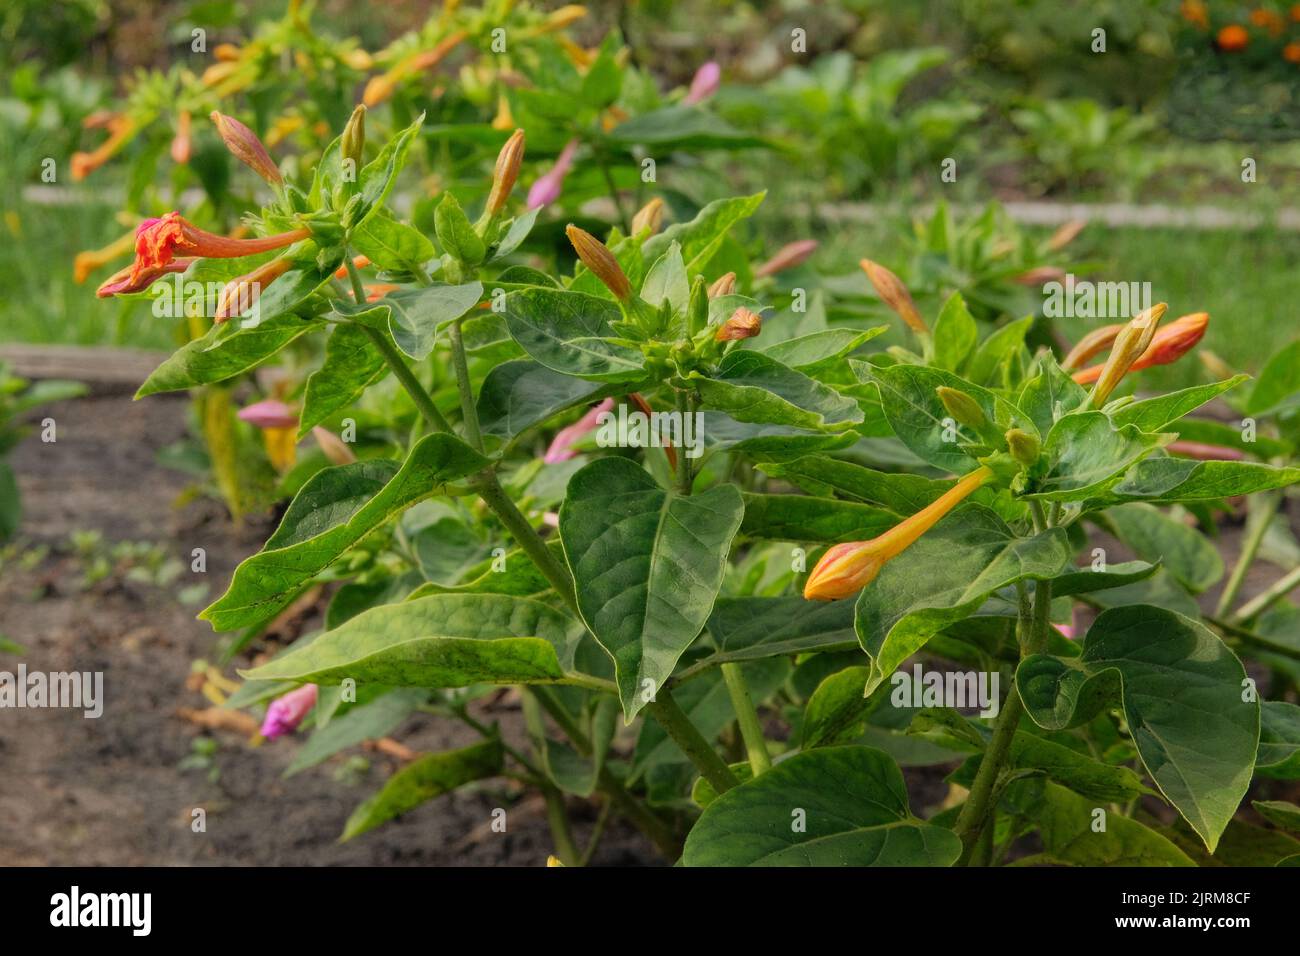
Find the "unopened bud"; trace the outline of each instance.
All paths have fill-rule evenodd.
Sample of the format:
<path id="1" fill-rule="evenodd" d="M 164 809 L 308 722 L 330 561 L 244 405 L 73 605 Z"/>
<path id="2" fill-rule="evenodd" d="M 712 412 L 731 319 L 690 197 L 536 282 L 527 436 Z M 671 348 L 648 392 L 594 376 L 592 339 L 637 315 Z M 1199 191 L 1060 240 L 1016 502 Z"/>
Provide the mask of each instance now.
<path id="1" fill-rule="evenodd" d="M 720 326 L 715 336 L 716 340 L 720 342 L 740 340 L 755 337 L 761 333 L 761 316 L 745 307 L 739 307 L 726 322 Z"/>
<path id="2" fill-rule="evenodd" d="M 1013 428 L 1005 432 L 1005 437 L 1010 455 L 1023 466 L 1032 466 L 1038 461 L 1041 450 L 1041 445 L 1038 439 L 1032 435 L 1018 428 Z"/>
<path id="3" fill-rule="evenodd" d="M 859 262 L 881 299 L 900 316 L 907 325 L 919 334 L 928 335 L 929 329 L 916 307 L 910 293 L 895 273 L 871 260 L 864 258 Z"/>
<path id="4" fill-rule="evenodd" d="M 784 270 L 796 267 L 806 261 L 819 246 L 816 240 L 808 239 L 790 243 L 784 246 L 771 258 L 756 268 L 754 272 L 755 277 L 763 277 L 773 275 Z"/>
<path id="5" fill-rule="evenodd" d="M 1166 303 L 1159 303 L 1135 317 L 1121 329 L 1116 338 L 1109 357 L 1099 373 L 1090 397 L 1090 405 L 1095 408 L 1101 406 L 1137 359 L 1143 355 L 1156 333 L 1159 322 L 1167 309 Z"/>
<path id="6" fill-rule="evenodd" d="M 651 235 L 658 233 L 662 225 L 664 206 L 663 200 L 656 196 L 643 206 L 635 215 L 631 224 L 631 234 L 635 236 L 640 235 L 643 230 L 648 230 Z"/>
<path id="7" fill-rule="evenodd" d="M 632 296 L 632 289 L 629 281 L 615 257 L 605 245 L 589 233 L 572 224 L 567 224 L 566 233 L 581 262 L 621 301 L 627 302 Z"/>
<path id="8" fill-rule="evenodd" d="M 1046 244 L 1047 249 L 1051 251 L 1057 251 L 1068 245 L 1077 237 L 1087 224 L 1085 220 L 1074 220 L 1065 223 L 1056 230 L 1048 240 Z"/>
<path id="9" fill-rule="evenodd" d="M 1061 369 L 1068 371 L 1080 368 L 1091 358 L 1112 346 L 1117 336 L 1124 327 L 1124 324 L 1114 324 L 1098 328 L 1086 334 L 1070 351 L 1061 363 Z"/>
<path id="10" fill-rule="evenodd" d="M 1211 350 L 1202 350 L 1198 357 L 1205 368 L 1215 379 L 1226 379 L 1237 375 L 1236 371 L 1221 357 Z"/>
<path id="11" fill-rule="evenodd" d="M 525 151 L 525 132 L 521 129 L 517 129 L 500 150 L 495 166 L 493 183 L 487 202 L 486 210 L 490 216 L 495 216 L 501 211 L 508 199 L 518 177 Z"/>
<path id="12" fill-rule="evenodd" d="M 976 400 L 966 392 L 945 386 L 939 386 L 935 390 L 945 409 L 952 418 L 959 423 L 973 429 L 983 429 L 988 423 L 988 419 Z"/>
<path id="13" fill-rule="evenodd" d="M 283 178 L 278 168 L 257 136 L 245 125 L 232 117 L 213 111 L 210 115 L 224 143 L 233 155 L 252 169 L 267 182 L 277 186 L 283 183 Z"/>
<path id="14" fill-rule="evenodd" d="M 733 294 L 736 287 L 736 272 L 727 272 L 721 276 L 710 285 L 708 289 L 708 297 L 711 299 Z"/>
<path id="15" fill-rule="evenodd" d="M 352 160 L 358 170 L 362 162 L 365 142 L 365 125 L 366 105 L 358 104 L 351 115 L 342 134 L 340 146 L 342 158 Z"/>

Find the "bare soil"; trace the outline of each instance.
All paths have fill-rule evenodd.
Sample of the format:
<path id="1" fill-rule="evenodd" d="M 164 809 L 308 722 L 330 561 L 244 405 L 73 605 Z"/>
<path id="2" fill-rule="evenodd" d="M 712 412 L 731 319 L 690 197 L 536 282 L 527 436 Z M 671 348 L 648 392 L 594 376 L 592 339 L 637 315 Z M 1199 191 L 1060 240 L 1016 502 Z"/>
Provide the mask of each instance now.
<path id="1" fill-rule="evenodd" d="M 281 777 L 302 739 L 281 738 L 253 748 L 246 734 L 202 729 L 176 715 L 179 708 L 203 709 L 211 703 L 185 683 L 195 660 L 215 657 L 217 637 L 176 594 L 195 579 L 189 572 L 191 548 L 207 549 L 209 599 L 222 592 L 237 561 L 259 548 L 271 528 L 266 520 L 235 529 L 221 507 L 203 498 L 179 506 L 190 479 L 157 463 L 156 452 L 184 435 L 185 399 L 160 397 L 133 403 L 128 395 L 110 394 L 52 406 L 40 414 L 54 416 L 58 431 L 54 444 L 30 435 L 11 456 L 25 505 L 21 536 L 30 545 L 49 545 L 51 554 L 30 570 L 10 560 L 0 570 L 0 633 L 25 647 L 25 655 L 0 657 L 0 669 L 13 671 L 21 661 L 32 671 L 103 671 L 104 716 L 87 720 L 79 710 L 0 709 L 0 865 L 175 865 L 198 864 L 542 865 L 553 850 L 543 805 L 500 780 L 453 793 L 343 845 L 336 841 L 350 812 L 399 766 L 391 757 L 369 752 L 370 769 L 359 782 L 338 773 L 341 757 L 286 780 Z M 72 531 L 100 531 L 106 541 L 154 541 L 187 567 L 180 581 L 165 588 L 114 577 L 88 588 L 67 544 Z M 480 738 L 465 726 L 419 715 L 401 728 L 400 742 L 419 752 L 465 746 Z M 601 842 L 593 863 L 619 865 L 661 862 L 636 830 L 614 821 Z M 217 741 L 215 780 L 206 768 L 180 769 L 201 734 Z M 506 738 L 518 742 L 521 732 L 517 708 L 496 708 L 479 719 L 501 722 Z M 595 818 L 594 808 L 574 803 L 575 835 L 582 846 Z M 490 831 L 492 810 L 507 809 L 507 832 Z M 206 810 L 206 833 L 191 830 L 192 809 Z"/>

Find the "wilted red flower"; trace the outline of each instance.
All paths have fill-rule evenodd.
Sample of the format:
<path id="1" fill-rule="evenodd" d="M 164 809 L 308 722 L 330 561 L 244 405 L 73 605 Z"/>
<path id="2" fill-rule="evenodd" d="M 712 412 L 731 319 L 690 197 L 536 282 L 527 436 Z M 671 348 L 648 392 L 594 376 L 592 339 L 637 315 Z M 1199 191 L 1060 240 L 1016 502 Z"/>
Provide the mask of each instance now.
<path id="1" fill-rule="evenodd" d="M 173 211 L 160 218 L 146 219 L 138 228 L 136 236 L 136 260 L 132 274 L 133 281 L 146 270 L 168 264 L 177 252 L 196 257 L 227 258 L 241 257 L 285 247 L 309 237 L 312 233 L 306 228 L 254 239 L 234 239 L 205 231 L 190 224 L 177 212 Z"/>

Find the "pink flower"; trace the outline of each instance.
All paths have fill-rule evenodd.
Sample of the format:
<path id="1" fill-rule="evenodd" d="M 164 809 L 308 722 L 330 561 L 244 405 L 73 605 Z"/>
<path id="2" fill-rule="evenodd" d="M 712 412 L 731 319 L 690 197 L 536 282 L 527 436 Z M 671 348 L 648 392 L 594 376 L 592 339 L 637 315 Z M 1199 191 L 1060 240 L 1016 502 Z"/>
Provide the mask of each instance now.
<path id="1" fill-rule="evenodd" d="M 269 706 L 261 730 L 262 737 L 271 739 L 294 731 L 307 714 L 316 704 L 318 695 L 318 687 L 314 684 L 306 684 L 276 699 Z"/>
<path id="2" fill-rule="evenodd" d="M 532 209 L 551 204 L 558 199 L 561 194 L 564 180 L 571 168 L 578 146 L 578 139 L 572 139 L 565 146 L 553 167 L 535 181 L 529 191 L 527 202 L 527 208 Z"/>
<path id="3" fill-rule="evenodd" d="M 597 427 L 599 416 L 613 408 L 613 398 L 608 398 L 592 408 L 576 423 L 559 431 L 544 455 L 544 463 L 549 464 L 559 463 L 576 457 L 577 452 L 572 449 L 572 445 L 584 435 Z"/>
<path id="4" fill-rule="evenodd" d="M 279 400 L 269 399 L 245 407 L 237 413 L 238 418 L 261 429 L 280 428 L 295 428 L 298 424 L 298 416 L 289 406 Z"/>
<path id="5" fill-rule="evenodd" d="M 712 96 L 719 89 L 721 71 L 718 62 L 710 61 L 700 66 L 693 78 L 688 92 L 683 101 L 685 104 L 692 105 L 700 103 Z"/>

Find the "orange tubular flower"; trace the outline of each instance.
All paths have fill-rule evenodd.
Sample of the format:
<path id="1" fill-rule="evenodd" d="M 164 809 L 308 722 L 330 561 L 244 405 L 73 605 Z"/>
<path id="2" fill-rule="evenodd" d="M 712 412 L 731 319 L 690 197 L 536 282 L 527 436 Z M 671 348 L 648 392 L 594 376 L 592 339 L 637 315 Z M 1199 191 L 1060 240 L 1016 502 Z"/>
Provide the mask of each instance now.
<path id="1" fill-rule="evenodd" d="M 1120 331 L 1124 328 L 1124 324 L 1114 324 L 1098 328 L 1086 334 L 1062 360 L 1061 369 L 1068 371 L 1079 368 L 1091 358 L 1112 346 Z"/>
<path id="2" fill-rule="evenodd" d="M 248 273 L 228 282 L 222 290 L 213 322 L 221 323 L 234 316 L 241 315 L 255 304 L 267 286 L 283 275 L 291 268 L 293 262 L 285 257 L 268 262 Z"/>
<path id="3" fill-rule="evenodd" d="M 810 600 L 834 600 L 852 596 L 872 581 L 886 563 L 910 546 L 962 501 L 992 477 L 992 470 L 982 467 L 963 477 L 950 489 L 932 503 L 871 541 L 838 544 L 829 549 L 812 571 L 805 585 L 804 598 Z"/>
<path id="4" fill-rule="evenodd" d="M 368 82 L 363 94 L 363 104 L 368 107 L 372 107 L 385 101 L 391 97 L 399 81 L 411 73 L 429 69 L 438 64 L 450 51 L 467 38 L 468 34 L 462 30 L 449 35 L 432 48 L 409 55 L 384 73 L 374 77 Z"/>
<path id="5" fill-rule="evenodd" d="M 783 246 L 773 257 L 759 266 L 754 273 L 756 278 L 773 275 L 779 272 L 799 265 L 806 261 L 819 246 L 816 240 L 809 239 L 796 241 Z"/>
<path id="6" fill-rule="evenodd" d="M 863 258 L 860 262 L 860 266 L 866 273 L 881 299 L 902 318 L 907 325 L 919 334 L 928 335 L 930 330 L 916 308 L 910 293 L 895 273 L 871 260 Z"/>
<path id="7" fill-rule="evenodd" d="M 194 258 L 178 258 L 158 266 L 152 266 L 136 272 L 136 264 L 125 267 L 112 275 L 99 286 L 96 293 L 97 297 L 104 298 L 116 295 L 143 291 L 164 275 L 185 272 L 195 260 Z"/>
<path id="8" fill-rule="evenodd" d="M 91 273 L 114 259 L 128 254 L 134 249 L 135 234 L 132 230 L 101 249 L 79 252 L 74 259 L 74 281 L 78 284 L 84 283 Z"/>
<path id="9" fill-rule="evenodd" d="M 352 263 L 358 270 L 369 266 L 371 262 L 365 255 L 360 255 L 353 258 Z M 335 278 L 342 280 L 348 278 L 348 270 L 346 264 L 337 268 L 333 274 Z"/>
<path id="10" fill-rule="evenodd" d="M 1249 35 L 1245 28 L 1239 25 L 1233 24 L 1224 27 L 1217 33 L 1216 42 L 1219 48 L 1227 52 L 1235 52 L 1245 49 L 1249 42 Z"/>
<path id="11" fill-rule="evenodd" d="M 183 110 L 178 114 L 176 132 L 170 147 L 170 154 L 174 162 L 183 165 L 189 162 L 192 152 L 191 127 L 191 115 L 189 111 Z"/>
<path id="12" fill-rule="evenodd" d="M 1065 223 L 1057 229 L 1047 241 L 1046 248 L 1050 251 L 1058 251 L 1071 243 L 1080 234 L 1087 224 L 1087 220 L 1072 220 Z"/>
<path id="13" fill-rule="evenodd" d="M 97 148 L 91 152 L 75 152 L 71 158 L 71 173 L 74 181 L 79 181 L 104 164 L 126 144 L 136 131 L 136 121 L 124 116 L 116 116 L 108 121 L 109 137 Z"/>
<path id="14" fill-rule="evenodd" d="M 235 258 L 282 248 L 309 237 L 312 232 L 306 228 L 254 239 L 233 239 L 205 231 L 191 225 L 177 211 L 160 218 L 146 220 L 139 226 L 136 237 L 136 259 L 131 276 L 132 283 L 147 270 L 164 266 L 170 262 L 178 252 L 189 256 L 215 258 Z"/>
<path id="15" fill-rule="evenodd" d="M 1163 327 L 1157 332 L 1147 348 L 1129 367 L 1128 371 L 1136 371 L 1156 365 L 1169 364 L 1179 359 L 1198 343 L 1204 335 L 1209 323 L 1209 313 L 1200 312 L 1186 315 Z M 1103 366 L 1093 366 L 1074 374 L 1073 379 L 1080 384 L 1091 384 L 1100 377 Z"/>

